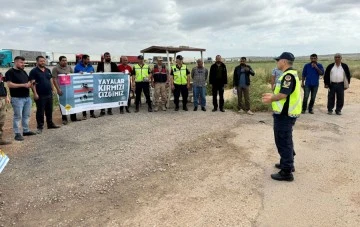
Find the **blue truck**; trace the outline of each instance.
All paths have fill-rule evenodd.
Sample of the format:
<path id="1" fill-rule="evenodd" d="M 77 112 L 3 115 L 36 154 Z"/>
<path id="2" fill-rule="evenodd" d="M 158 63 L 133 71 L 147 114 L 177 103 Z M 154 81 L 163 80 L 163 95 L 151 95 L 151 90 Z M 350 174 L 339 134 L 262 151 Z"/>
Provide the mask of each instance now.
<path id="1" fill-rule="evenodd" d="M 39 56 L 46 56 L 46 52 L 36 51 L 19 50 L 13 49 L 3 49 L 1 50 L 0 51 L 0 67 L 12 67 L 14 61 L 13 61 L 16 56 L 22 56 L 25 58 L 25 62 L 26 66 L 35 66 L 36 64 L 36 57 Z"/>

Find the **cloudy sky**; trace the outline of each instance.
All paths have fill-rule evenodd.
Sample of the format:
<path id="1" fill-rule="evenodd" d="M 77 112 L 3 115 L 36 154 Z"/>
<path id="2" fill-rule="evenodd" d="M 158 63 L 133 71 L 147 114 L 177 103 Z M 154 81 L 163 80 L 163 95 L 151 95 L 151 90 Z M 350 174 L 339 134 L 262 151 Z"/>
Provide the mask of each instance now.
<path id="1" fill-rule="evenodd" d="M 0 48 L 51 51 L 69 53 L 101 53 L 108 51 L 113 54 L 138 55 L 139 51 L 152 45 L 187 46 L 199 47 L 207 49 L 205 57 L 220 54 L 224 57 L 247 56 L 275 56 L 284 51 L 291 51 L 297 56 L 314 53 L 323 54 L 331 54 L 336 52 L 347 53 L 358 53 L 360 45 L 360 0 L 315 0 L 311 1 L 297 0 L 224 0 L 213 1 L 207 0 L 132 0 L 104 0 L 100 1 L 90 0 L 20 0 L 16 1 L 0 0 L 1 5 L 0 20 Z M 190 57 L 197 54 L 184 54 Z"/>

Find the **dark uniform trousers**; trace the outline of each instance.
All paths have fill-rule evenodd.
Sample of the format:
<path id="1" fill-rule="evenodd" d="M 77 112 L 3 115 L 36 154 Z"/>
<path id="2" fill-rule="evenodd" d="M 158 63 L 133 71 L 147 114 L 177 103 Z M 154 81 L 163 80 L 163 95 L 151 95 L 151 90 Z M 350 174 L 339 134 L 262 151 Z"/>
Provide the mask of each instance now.
<path id="1" fill-rule="evenodd" d="M 337 112 L 341 112 L 342 109 L 344 104 L 344 83 L 331 83 L 329 86 L 328 98 L 328 102 L 327 105 L 328 111 L 332 111 L 335 105 L 335 96 L 336 98 L 336 107 L 335 111 Z"/>
<path id="2" fill-rule="evenodd" d="M 281 169 L 285 171 L 286 172 L 291 172 L 294 166 L 294 157 L 295 153 L 294 148 L 292 134 L 294 124 L 295 126 L 296 118 L 290 117 L 285 115 L 277 114 L 273 114 L 274 122 L 274 133 L 275 141 L 280 157 L 281 157 L 280 162 Z"/>
<path id="3" fill-rule="evenodd" d="M 47 125 L 49 127 L 53 125 L 54 124 L 52 120 L 53 102 L 53 96 L 51 95 L 47 95 L 49 96 L 39 96 L 39 99 L 35 101 L 37 109 L 36 112 L 37 128 L 39 129 L 43 129 L 44 123 L 44 113 L 45 113 Z"/>
<path id="4" fill-rule="evenodd" d="M 183 106 L 184 108 L 187 104 L 188 98 L 188 90 L 187 85 L 180 85 L 174 84 L 174 103 L 176 107 L 179 107 L 179 98 L 181 93 Z"/>
<path id="5" fill-rule="evenodd" d="M 218 93 L 219 95 L 219 108 L 222 109 L 224 108 L 224 85 L 217 85 L 213 84 L 212 86 L 212 90 L 213 102 L 214 109 L 216 109 L 218 108 L 217 95 Z"/>
<path id="6" fill-rule="evenodd" d="M 150 91 L 150 87 L 149 82 L 136 82 L 135 91 L 136 96 L 135 100 L 135 104 L 137 108 L 138 107 L 140 103 L 141 99 L 141 93 L 144 92 L 145 97 L 149 107 L 151 107 Z"/>

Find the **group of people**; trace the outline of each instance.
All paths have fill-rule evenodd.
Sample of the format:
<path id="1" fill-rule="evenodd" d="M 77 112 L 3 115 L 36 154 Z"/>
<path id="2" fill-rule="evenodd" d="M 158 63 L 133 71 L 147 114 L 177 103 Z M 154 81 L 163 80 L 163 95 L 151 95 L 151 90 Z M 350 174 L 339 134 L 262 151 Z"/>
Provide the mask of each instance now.
<path id="1" fill-rule="evenodd" d="M 333 114 L 334 106 L 336 115 L 340 115 L 344 104 L 344 92 L 349 86 L 351 76 L 349 68 L 342 60 L 341 54 L 335 54 L 333 63 L 328 65 L 326 69 L 319 63 L 316 54 L 310 55 L 310 62 L 304 65 L 301 81 L 296 70 L 292 68 L 295 58 L 292 53 L 284 52 L 276 59 L 278 67 L 273 70 L 272 84 L 273 94 L 267 93 L 262 95 L 262 102 L 267 103 L 272 103 L 274 122 L 274 129 L 275 141 L 281 160 L 274 166 L 282 170 L 278 173 L 270 175 L 273 179 L 278 180 L 292 181 L 293 179 L 295 153 L 292 138 L 292 131 L 297 118 L 308 110 L 309 114 L 315 114 L 313 109 L 318 88 L 320 76 L 324 75 L 325 88 L 328 88 L 328 114 Z M 110 53 L 106 52 L 104 56 L 104 61 L 98 64 L 96 72 L 122 72 L 131 76 L 128 105 L 120 108 L 120 114 L 130 113 L 130 94 L 131 90 L 135 91 L 135 112 L 139 112 L 139 108 L 142 93 L 144 93 L 149 112 L 167 111 L 166 105 L 170 88 L 173 92 L 174 96 L 175 111 L 179 111 L 179 104 L 180 94 L 182 98 L 182 110 L 188 111 L 187 104 L 191 80 L 193 88 L 194 111 L 198 110 L 199 104 L 202 111 L 206 111 L 206 85 L 208 80 L 212 88 L 213 104 L 213 112 L 219 110 L 224 113 L 224 89 L 227 84 L 228 75 L 226 66 L 221 60 L 221 55 L 216 55 L 216 62 L 212 64 L 209 71 L 204 67 L 202 59 L 197 59 L 197 66 L 190 71 L 184 63 L 181 55 L 176 56 L 176 64 L 172 65 L 170 73 L 161 57 L 157 57 L 157 61 L 152 70 L 145 62 L 142 55 L 138 55 L 139 62 L 132 67 L 128 63 L 127 57 L 121 57 L 121 63 L 117 65 L 111 61 Z M 6 72 L 5 79 L 1 78 L 0 82 L 0 145 L 11 143 L 2 139 L 2 130 L 5 120 L 5 104 L 10 102 L 10 95 L 14 114 L 13 125 L 15 140 L 20 141 L 24 140 L 24 136 L 30 136 L 42 133 L 44 125 L 44 113 L 48 129 L 55 129 L 60 127 L 52 122 L 53 94 L 63 95 L 57 80 L 58 74 L 83 73 L 92 73 L 96 71 L 90 63 L 90 55 L 83 55 L 81 61 L 75 66 L 74 71 L 68 64 L 65 56 L 59 57 L 59 64 L 51 70 L 46 67 L 46 59 L 42 56 L 37 57 L 37 66 L 30 71 L 29 76 L 24 69 L 24 57 L 18 55 L 14 60 L 14 66 Z M 239 111 L 254 115 L 250 108 L 250 76 L 254 76 L 255 72 L 246 62 L 246 58 L 242 57 L 238 66 L 234 68 L 233 79 L 233 85 L 236 90 Z M 29 120 L 32 103 L 29 89 L 32 89 L 37 109 L 36 113 L 37 131 L 33 132 L 29 128 Z M 82 119 L 77 119 L 76 113 L 69 116 L 71 121 L 87 120 L 87 114 L 84 110 Z M 100 116 L 112 115 L 112 108 L 100 110 Z M 154 87 L 154 110 L 150 96 L 150 86 Z M 67 124 L 68 120 L 66 115 L 62 115 L 63 125 Z M 93 110 L 90 110 L 90 118 L 97 118 Z M 303 101 L 301 101 L 301 86 L 304 90 Z M 4 85 L 4 81 L 8 83 L 9 93 Z M 21 134 L 20 127 L 20 121 L 23 129 Z M 311 100 L 308 105 L 309 95 Z M 244 97 L 244 104 L 241 98 Z"/>

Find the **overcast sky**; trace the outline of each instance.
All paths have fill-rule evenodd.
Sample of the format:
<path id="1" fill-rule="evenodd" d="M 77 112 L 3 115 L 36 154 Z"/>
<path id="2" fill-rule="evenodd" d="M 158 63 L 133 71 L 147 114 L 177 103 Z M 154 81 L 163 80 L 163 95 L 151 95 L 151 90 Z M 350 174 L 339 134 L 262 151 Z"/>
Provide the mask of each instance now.
<path id="1" fill-rule="evenodd" d="M 201 0 L 155 0 L 151 1 L 135 0 L 104 0 L 100 1 L 90 0 L 20 0 L 14 1 L 0 0 L 1 5 L 0 20 L 0 48 L 5 48 L 32 50 L 39 50 L 70 53 L 101 53 L 108 51 L 114 55 L 138 55 L 139 51 L 153 45 L 186 46 L 199 47 L 207 49 L 204 57 L 220 54 L 224 57 L 247 56 L 275 56 L 284 51 L 293 52 L 296 56 L 314 53 L 323 54 L 331 54 L 336 52 L 347 53 L 360 53 L 360 0 L 315 0 L 311 1 L 297 0 L 221 0 L 217 1 Z M 187 54 L 182 54 L 191 57 L 197 54 Z"/>

